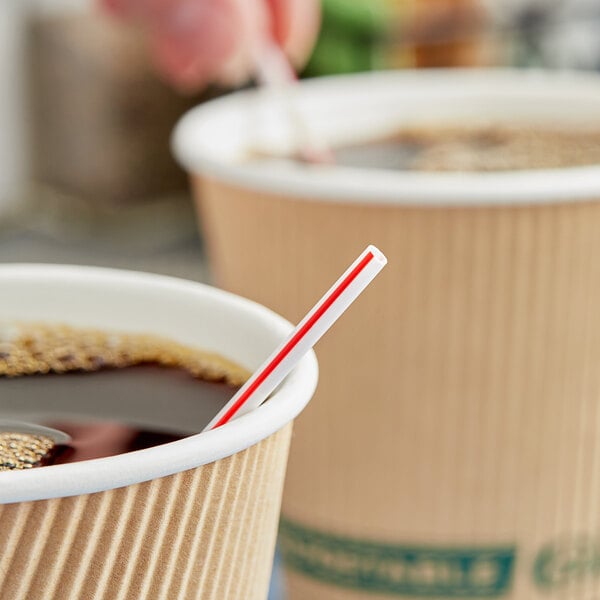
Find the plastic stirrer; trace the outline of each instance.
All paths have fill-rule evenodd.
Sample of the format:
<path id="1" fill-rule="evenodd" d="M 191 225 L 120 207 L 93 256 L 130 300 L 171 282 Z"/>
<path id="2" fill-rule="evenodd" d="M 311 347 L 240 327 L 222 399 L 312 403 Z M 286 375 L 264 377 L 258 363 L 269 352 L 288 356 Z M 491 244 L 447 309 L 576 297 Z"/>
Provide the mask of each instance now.
<path id="1" fill-rule="evenodd" d="M 0 419 L 0 433 L 15 433 L 36 436 L 42 436 L 50 439 L 57 444 L 66 444 L 71 441 L 71 437 L 67 434 L 56 429 L 47 427 L 33 423 L 28 423 L 10 420 Z"/>
<path id="2" fill-rule="evenodd" d="M 334 154 L 325 141 L 318 136 L 296 106 L 294 95 L 295 85 L 297 81 L 296 74 L 281 47 L 271 40 L 262 38 L 253 50 L 255 68 L 258 81 L 263 85 L 275 91 L 275 96 L 287 116 L 298 154 L 298 158 L 306 162 L 316 164 L 333 164 L 335 160 Z"/>
<path id="3" fill-rule="evenodd" d="M 381 251 L 371 245 L 363 252 L 310 311 L 285 340 L 247 381 L 206 427 L 205 431 L 219 427 L 227 422 L 252 410 L 264 402 L 271 393 L 283 380 L 303 357 L 337 320 L 372 281 L 387 263 L 387 259 Z"/>

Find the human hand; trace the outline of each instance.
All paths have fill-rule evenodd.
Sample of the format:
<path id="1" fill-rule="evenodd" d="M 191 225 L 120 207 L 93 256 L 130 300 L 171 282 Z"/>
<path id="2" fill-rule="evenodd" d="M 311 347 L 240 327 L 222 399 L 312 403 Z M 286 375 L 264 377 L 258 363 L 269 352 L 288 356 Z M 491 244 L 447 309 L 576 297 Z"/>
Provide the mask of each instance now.
<path id="1" fill-rule="evenodd" d="M 98 0 L 101 6 L 122 19 L 139 24 L 147 34 L 153 58 L 160 73 L 180 89 L 192 91 L 213 82 L 231 85 L 243 83 L 253 72 L 253 46 L 266 37 L 274 40 L 283 48 L 295 66 L 301 66 L 311 50 L 318 31 L 320 20 L 319 0 Z"/>

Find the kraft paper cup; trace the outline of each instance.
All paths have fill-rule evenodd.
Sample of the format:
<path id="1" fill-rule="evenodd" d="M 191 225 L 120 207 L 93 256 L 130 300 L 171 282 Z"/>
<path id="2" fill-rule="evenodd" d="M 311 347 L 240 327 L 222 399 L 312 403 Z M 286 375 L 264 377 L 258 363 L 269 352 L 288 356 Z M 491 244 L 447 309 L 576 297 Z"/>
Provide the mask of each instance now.
<path id="1" fill-rule="evenodd" d="M 266 404 L 218 429 L 160 446 L 107 458 L 0 474 L 0 598 L 8 600 L 92 599 L 265 599 L 267 595 L 292 421 L 311 398 L 318 377 L 315 356 L 309 353 Z M 13 265 L 0 267 L 0 300 L 3 320 L 56 322 L 81 327 L 156 334 L 188 345 L 215 352 L 253 371 L 292 328 L 286 321 L 261 306 L 207 286 L 165 277 L 121 271 L 80 267 Z"/>
<path id="2" fill-rule="evenodd" d="M 298 422 L 284 496 L 281 540 L 292 600 L 387 598 L 593 599 L 600 591 L 600 167 L 494 173 L 411 173 L 331 167 L 309 167 L 280 160 L 253 162 L 245 158 L 257 148 L 281 153 L 288 139 L 278 121 L 278 107 L 250 91 L 193 110 L 179 123 L 174 140 L 176 154 L 192 175 L 212 267 L 220 285 L 264 303 L 294 321 L 366 243 L 375 243 L 388 255 L 389 265 L 370 290 L 318 346 L 322 375 L 317 399 Z M 479 120 L 600 128 L 600 78 L 590 75 L 500 71 L 437 71 L 361 75 L 310 81 L 299 85 L 298 106 L 317 130 L 334 145 L 378 137 L 403 124 L 470 123 Z"/>

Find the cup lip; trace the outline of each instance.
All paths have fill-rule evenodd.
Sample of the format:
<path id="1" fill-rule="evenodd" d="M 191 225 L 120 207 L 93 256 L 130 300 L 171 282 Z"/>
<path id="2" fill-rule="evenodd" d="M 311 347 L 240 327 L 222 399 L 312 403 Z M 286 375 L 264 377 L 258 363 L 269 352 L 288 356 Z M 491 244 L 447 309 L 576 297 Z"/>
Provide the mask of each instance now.
<path id="1" fill-rule="evenodd" d="M 203 132 L 209 123 L 220 123 L 224 133 L 231 117 L 242 110 L 251 110 L 262 90 L 246 90 L 216 99 L 191 109 L 177 123 L 172 136 L 172 149 L 180 164 L 191 173 L 243 188 L 294 198 L 321 201 L 413 205 L 417 204 L 463 206 L 550 203 L 600 198 L 600 166 L 588 166 L 497 172 L 442 173 L 396 172 L 389 170 L 318 166 L 293 166 L 290 161 L 268 161 L 264 167 L 223 159 L 211 151 L 210 144 L 203 145 Z M 345 86 L 376 91 L 391 86 L 402 86 L 413 95 L 438 93 L 441 103 L 446 96 L 452 100 L 473 93 L 498 93 L 516 101 L 526 93 L 545 91 L 567 100 L 592 94 L 600 101 L 600 75 L 588 72 L 487 68 L 483 69 L 442 69 L 389 71 L 330 76 L 304 80 L 298 83 L 298 102 L 316 105 L 341 86 Z"/>
<path id="2" fill-rule="evenodd" d="M 318 366 L 315 353 L 311 350 L 283 382 L 267 403 L 217 429 L 158 446 L 109 457 L 22 471 L 0 472 L 0 504 L 56 498 L 100 492 L 156 479 L 208 464 L 246 449 L 281 429 L 301 412 L 313 395 L 318 379 Z M 0 282 L 7 277 L 33 280 L 51 277 L 73 282 L 80 280 L 116 283 L 120 281 L 145 285 L 160 285 L 164 289 L 180 294 L 209 296 L 225 303 L 234 311 L 242 311 L 249 316 L 269 321 L 269 326 L 283 338 L 293 327 L 288 321 L 260 304 L 205 284 L 162 275 L 108 268 L 37 264 L 0 264 Z"/>

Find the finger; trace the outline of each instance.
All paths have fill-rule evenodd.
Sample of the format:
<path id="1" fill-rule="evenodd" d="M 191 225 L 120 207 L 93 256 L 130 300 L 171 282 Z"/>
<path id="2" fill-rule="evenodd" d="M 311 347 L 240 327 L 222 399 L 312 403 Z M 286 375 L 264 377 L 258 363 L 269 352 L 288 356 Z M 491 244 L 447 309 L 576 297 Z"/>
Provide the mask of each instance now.
<path id="1" fill-rule="evenodd" d="M 228 85 L 238 85 L 248 79 L 254 70 L 254 64 L 257 57 L 257 49 L 263 40 L 271 38 L 272 20 L 268 5 L 264 0 L 231 0 L 232 7 L 236 11 L 238 19 L 235 46 L 220 70 L 218 82 Z"/>
<path id="2" fill-rule="evenodd" d="M 208 82 L 216 77 L 235 53 L 238 45 L 237 34 L 240 27 L 239 16 L 229 0 L 202 2 L 195 0 L 181 0 L 175 5 L 171 4 L 170 10 L 163 12 L 161 18 L 151 24 L 151 45 L 155 61 L 162 74 L 174 84 L 183 89 L 192 89 Z"/>
<path id="3" fill-rule="evenodd" d="M 313 47 L 320 28 L 320 5 L 318 0 L 266 0 L 272 13 L 273 21 L 273 33 L 277 41 L 281 44 L 292 61 L 297 67 L 305 63 Z"/>
<path id="4" fill-rule="evenodd" d="M 144 14 L 145 0 L 98 0 L 100 7 L 110 13 L 121 18 L 129 19 L 134 18 L 138 18 Z"/>

